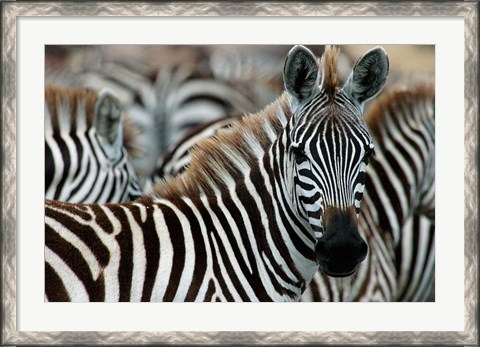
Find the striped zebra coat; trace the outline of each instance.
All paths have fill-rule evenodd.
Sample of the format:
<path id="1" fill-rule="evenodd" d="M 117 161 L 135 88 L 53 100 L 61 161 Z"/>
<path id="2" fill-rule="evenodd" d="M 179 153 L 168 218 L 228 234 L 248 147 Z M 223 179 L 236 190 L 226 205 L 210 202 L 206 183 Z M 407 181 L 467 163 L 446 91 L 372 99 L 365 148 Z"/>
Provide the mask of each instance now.
<path id="1" fill-rule="evenodd" d="M 373 130 L 373 137 L 377 154 L 370 159 L 359 221 L 359 231 L 371 249 L 354 278 L 338 279 L 327 276 L 320 271 L 316 273 L 313 281 L 302 296 L 302 301 L 432 301 L 434 297 L 434 255 L 435 219 L 434 188 L 435 140 L 434 133 L 435 125 L 434 90 L 433 85 L 426 83 L 417 83 L 402 87 L 393 87 L 382 95 L 367 109 L 365 118 L 368 128 Z M 190 151 L 200 140 L 215 136 L 219 130 L 231 126 L 240 120 L 240 116 L 223 118 L 195 129 L 166 153 L 161 166 L 157 169 L 155 180 L 177 175 L 184 171 L 191 161 Z"/>
<path id="2" fill-rule="evenodd" d="M 123 127 L 123 122 L 122 108 L 114 95 L 107 91 L 97 92 L 93 90 L 84 88 L 64 88 L 47 84 L 45 91 L 45 198 L 70 202 L 96 203 L 119 202 L 129 201 L 141 196 L 142 191 L 128 153 L 128 145 L 133 135 L 128 126 Z"/>
<path id="3" fill-rule="evenodd" d="M 151 72 L 148 68 L 129 60 L 117 62 L 107 58 L 100 45 L 85 52 L 81 49 L 75 50 L 70 59 L 71 63 L 60 70 L 50 68 L 45 70 L 45 79 L 48 84 L 60 85 L 69 88 L 86 88 L 94 90 L 109 90 L 120 102 L 124 111 L 124 130 L 134 129 L 136 135 L 129 140 L 130 148 L 129 152 L 131 161 L 138 176 L 138 180 L 143 184 L 146 178 L 151 175 L 160 152 L 159 145 L 159 138 L 156 130 L 155 115 L 157 105 L 154 86 L 155 74 L 151 77 Z"/>
<path id="4" fill-rule="evenodd" d="M 260 113 L 243 118 L 238 124 L 213 139 L 202 141 L 192 154 L 192 164 L 184 174 L 155 186 L 153 193 L 130 203 L 99 205 L 85 205 L 47 201 L 45 209 L 46 247 L 45 253 L 46 301 L 297 301 L 319 266 L 332 276 L 346 276 L 355 272 L 357 265 L 366 257 L 367 247 L 358 232 L 356 225 L 364 184 L 366 163 L 373 150 L 373 144 L 362 117 L 363 104 L 382 90 L 388 70 L 388 59 L 384 50 L 379 48 L 369 51 L 358 61 L 342 89 L 337 85 L 335 51 L 327 51 L 319 64 L 309 49 L 296 45 L 287 56 L 284 70 L 285 92 L 279 99 Z"/>

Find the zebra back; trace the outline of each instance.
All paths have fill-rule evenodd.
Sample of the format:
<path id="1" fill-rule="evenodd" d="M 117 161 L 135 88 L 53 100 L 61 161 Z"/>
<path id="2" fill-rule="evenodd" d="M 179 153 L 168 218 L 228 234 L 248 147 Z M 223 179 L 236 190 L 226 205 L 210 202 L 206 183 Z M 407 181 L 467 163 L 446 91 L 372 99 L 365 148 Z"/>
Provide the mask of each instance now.
<path id="1" fill-rule="evenodd" d="M 81 88 L 64 88 L 47 84 L 45 91 L 45 193 L 46 199 L 51 199 L 75 202 L 119 202 L 132 200 L 140 196 L 142 192 L 135 172 L 129 158 L 126 147 L 134 135 L 131 128 L 122 126 L 123 115 L 121 105 L 114 95 L 108 92 L 97 92 L 89 89 Z"/>

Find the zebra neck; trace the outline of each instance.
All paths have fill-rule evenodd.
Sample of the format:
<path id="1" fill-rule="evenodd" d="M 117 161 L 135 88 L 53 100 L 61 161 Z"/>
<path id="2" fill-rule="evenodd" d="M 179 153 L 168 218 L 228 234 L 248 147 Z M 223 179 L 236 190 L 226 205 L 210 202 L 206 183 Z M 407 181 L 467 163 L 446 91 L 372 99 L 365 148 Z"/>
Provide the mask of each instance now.
<path id="1" fill-rule="evenodd" d="M 300 216 L 293 197 L 294 184 L 293 179 L 290 160 L 286 154 L 286 147 L 288 127 L 278 139 L 272 148 L 269 160 L 270 164 L 270 172 L 272 176 L 272 191 L 273 199 L 277 202 L 276 206 L 276 210 L 279 228 L 278 232 L 286 243 L 295 245 L 291 250 L 292 261 L 297 264 L 298 268 L 308 283 L 313 276 L 312 267 L 315 271 L 317 265 L 314 247 L 316 240 L 312 229 L 307 220 Z"/>
<path id="2" fill-rule="evenodd" d="M 185 210 L 185 214 L 195 215 L 195 223 L 199 223 L 197 234 L 202 232 L 209 244 L 207 248 L 228 256 L 230 262 L 238 262 L 240 267 L 249 268 L 252 276 L 256 276 L 261 288 L 270 288 L 266 295 L 274 301 L 296 300 L 312 278 L 316 268 L 314 249 L 314 241 L 310 238 L 306 229 L 297 218 L 286 193 L 282 175 L 277 174 L 278 169 L 284 170 L 285 165 L 273 158 L 273 147 L 277 145 L 279 136 L 284 135 L 284 129 L 291 114 L 286 97 L 282 98 L 257 115 L 246 116 L 236 125 L 220 133 L 215 138 L 200 142 L 192 152 L 192 163 L 185 173 L 172 180 L 156 186 L 152 195 L 139 200 L 148 204 L 149 197 L 155 203 L 181 205 Z"/>

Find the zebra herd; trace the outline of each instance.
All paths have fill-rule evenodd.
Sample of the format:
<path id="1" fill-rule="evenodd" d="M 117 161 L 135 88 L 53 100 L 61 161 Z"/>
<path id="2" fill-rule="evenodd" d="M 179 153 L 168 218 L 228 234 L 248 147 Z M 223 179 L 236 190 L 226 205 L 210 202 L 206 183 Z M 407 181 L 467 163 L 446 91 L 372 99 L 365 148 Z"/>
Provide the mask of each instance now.
<path id="1" fill-rule="evenodd" d="M 118 83 L 114 76 L 105 77 L 106 70 L 93 74 L 128 87 L 130 106 L 111 85 L 93 90 L 85 87 L 85 74 L 56 76 L 47 81 L 63 82 L 64 87 L 47 86 L 45 94 L 46 199 L 45 206 L 45 301 L 131 301 L 434 301 L 435 247 L 435 103 L 433 86 L 425 83 L 383 91 L 389 69 L 389 62 L 385 49 L 378 47 L 367 51 L 357 62 L 343 84 L 337 71 L 338 49 L 328 47 L 319 59 L 305 46 L 295 46 L 288 52 L 283 69 L 283 92 L 271 101 L 273 93 L 261 102 L 248 97 L 244 89 L 206 74 L 177 75 L 175 84 L 165 83 L 163 68 L 151 82 L 140 90 L 163 102 L 147 108 L 134 84 Z M 145 143 L 155 146 L 154 153 L 165 152 L 148 165 L 139 164 L 149 153 L 142 155 Z M 141 129 L 170 137 L 168 150 L 158 144 L 166 139 L 145 140 Z M 175 140 L 170 139 L 175 128 L 181 135 Z M 145 113 L 135 112 L 142 104 Z"/>

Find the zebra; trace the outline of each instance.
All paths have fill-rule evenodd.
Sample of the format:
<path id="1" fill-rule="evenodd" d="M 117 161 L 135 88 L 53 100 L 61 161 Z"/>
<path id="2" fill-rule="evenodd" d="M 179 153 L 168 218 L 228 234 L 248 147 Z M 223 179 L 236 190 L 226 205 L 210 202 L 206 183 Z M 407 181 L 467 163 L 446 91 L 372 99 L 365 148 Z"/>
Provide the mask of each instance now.
<path id="1" fill-rule="evenodd" d="M 141 196 L 142 191 L 135 172 L 128 155 L 126 147 L 134 134 L 128 131 L 129 127 L 123 127 L 122 120 L 122 108 L 117 98 L 106 89 L 99 92 L 85 88 L 66 88 L 54 85 L 46 85 L 45 92 L 45 198 L 75 203 L 116 203 L 133 200 Z"/>
<path id="2" fill-rule="evenodd" d="M 70 58 L 65 60 L 63 68 L 46 67 L 45 76 L 46 83 L 60 85 L 71 88 L 86 88 L 96 90 L 108 89 L 118 98 L 124 110 L 124 118 L 128 125 L 135 128 L 136 135 L 129 144 L 134 147 L 134 151 L 129 151 L 131 159 L 140 182 L 143 185 L 147 177 L 151 175 L 155 167 L 156 160 L 160 156 L 159 145 L 155 122 L 155 114 L 157 106 L 154 85 L 156 74 L 148 67 L 131 58 L 115 60 L 106 53 L 107 48 L 100 46 L 93 46 L 86 49 L 71 49 Z"/>
<path id="3" fill-rule="evenodd" d="M 434 88 L 431 83 L 418 83 L 407 88 L 395 88 L 377 98 L 366 113 L 365 119 L 375 141 L 375 155 L 371 159 L 367 171 L 367 176 L 359 223 L 359 228 L 366 239 L 371 251 L 357 273 L 357 278 L 347 281 L 335 281 L 318 272 L 302 297 L 303 301 L 434 301 L 435 265 L 435 97 Z"/>
<path id="4" fill-rule="evenodd" d="M 388 58 L 384 48 L 377 47 L 366 52 L 356 63 L 346 83 L 340 88 L 336 75 L 336 49 L 327 49 L 319 62 L 308 48 L 297 44 L 287 55 L 283 71 L 285 91 L 278 99 L 260 112 L 244 117 L 230 129 L 198 144 L 192 152 L 192 163 L 183 174 L 155 185 L 153 191 L 132 202 L 116 204 L 74 204 L 47 200 L 45 206 L 45 297 L 47 301 L 297 301 L 319 267 L 330 276 L 347 276 L 355 273 L 357 267 L 365 258 L 368 250 L 356 227 L 368 158 L 372 155 L 374 146 L 362 116 L 364 103 L 381 92 L 388 73 Z"/>
<path id="5" fill-rule="evenodd" d="M 302 301 L 432 301 L 434 297 L 434 236 L 435 232 L 434 205 L 434 165 L 435 161 L 434 142 L 435 101 L 433 85 L 424 81 L 393 86 L 374 101 L 366 111 L 365 120 L 369 129 L 375 129 L 373 135 L 377 155 L 373 156 L 367 169 L 367 175 L 359 222 L 359 229 L 371 249 L 356 278 L 344 280 L 334 279 L 318 272 L 302 297 Z M 187 135 L 167 152 L 160 167 L 156 170 L 155 181 L 175 176 L 183 172 L 191 161 L 190 151 L 202 139 L 215 136 L 220 130 L 229 127 L 240 120 L 240 116 L 222 118 L 199 127 Z M 420 177 L 425 183 L 419 182 Z M 419 166 L 414 163 L 424 163 Z"/>

